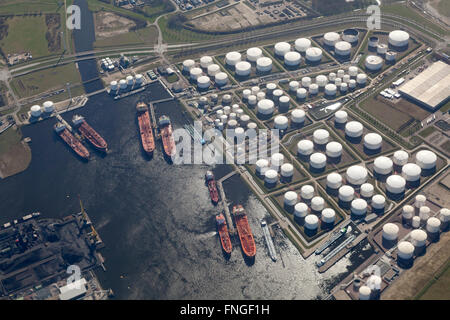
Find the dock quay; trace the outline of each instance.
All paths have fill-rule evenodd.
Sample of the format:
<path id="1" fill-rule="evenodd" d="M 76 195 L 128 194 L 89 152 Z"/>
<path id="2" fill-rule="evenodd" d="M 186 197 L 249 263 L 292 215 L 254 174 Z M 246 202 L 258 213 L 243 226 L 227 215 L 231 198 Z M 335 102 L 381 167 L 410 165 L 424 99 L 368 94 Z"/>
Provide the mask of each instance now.
<path id="1" fill-rule="evenodd" d="M 233 176 L 239 172 L 237 171 L 232 171 L 217 181 L 217 186 L 219 190 L 221 199 L 222 206 L 224 211 L 227 222 L 228 228 L 230 235 L 234 235 L 236 232 L 228 205 L 225 193 L 223 187 L 222 183 Z"/>
<path id="2" fill-rule="evenodd" d="M 339 247 L 335 249 L 336 251 L 337 252 L 332 252 L 331 251 L 329 255 L 326 256 L 332 255 L 325 263 L 325 264 L 318 268 L 319 273 L 322 273 L 326 271 L 344 256 L 349 252 L 359 243 L 367 237 L 367 234 L 363 233 L 361 233 L 361 234 L 347 243 L 342 243 Z"/>

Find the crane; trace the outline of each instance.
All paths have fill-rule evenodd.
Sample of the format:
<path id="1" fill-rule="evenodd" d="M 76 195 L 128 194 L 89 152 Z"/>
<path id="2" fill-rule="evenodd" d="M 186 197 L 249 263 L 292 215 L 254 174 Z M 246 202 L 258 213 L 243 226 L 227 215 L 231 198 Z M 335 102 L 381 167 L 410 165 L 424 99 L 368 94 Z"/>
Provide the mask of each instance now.
<path id="1" fill-rule="evenodd" d="M 95 244 L 98 240 L 98 235 L 96 231 L 88 217 L 84 209 L 84 207 L 81 200 L 80 196 L 78 195 L 79 200 L 80 204 L 81 211 L 83 218 L 83 219 L 87 225 L 90 225 L 91 229 L 91 235 L 95 242 Z"/>

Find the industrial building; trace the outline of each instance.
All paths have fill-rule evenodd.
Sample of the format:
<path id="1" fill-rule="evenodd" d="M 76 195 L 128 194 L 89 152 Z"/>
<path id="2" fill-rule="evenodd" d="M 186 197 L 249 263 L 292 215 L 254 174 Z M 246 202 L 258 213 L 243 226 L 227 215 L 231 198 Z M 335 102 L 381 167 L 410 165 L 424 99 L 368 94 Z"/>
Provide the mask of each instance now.
<path id="1" fill-rule="evenodd" d="M 420 104 L 430 109 L 435 110 L 444 104 L 448 99 L 450 95 L 450 66 L 442 61 L 437 61 L 413 79 L 400 86 L 399 91 L 407 97 Z"/>

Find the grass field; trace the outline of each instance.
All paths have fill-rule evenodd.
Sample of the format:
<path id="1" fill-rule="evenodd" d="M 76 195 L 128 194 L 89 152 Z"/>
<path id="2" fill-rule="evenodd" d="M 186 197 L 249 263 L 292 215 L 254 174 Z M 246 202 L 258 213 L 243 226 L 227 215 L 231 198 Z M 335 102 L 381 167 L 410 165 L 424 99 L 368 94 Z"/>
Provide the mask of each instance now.
<path id="1" fill-rule="evenodd" d="M 57 11 L 64 6 L 64 2 L 57 0 L 0 0 L 0 15 L 11 14 L 38 13 L 40 12 L 45 13 L 53 13 Z M 62 6 L 58 5 L 62 2 Z"/>
<path id="2" fill-rule="evenodd" d="M 380 8 L 382 13 L 388 13 L 398 15 L 404 17 L 437 33 L 441 35 L 445 35 L 448 33 L 428 19 L 424 17 L 412 9 L 408 7 L 403 3 L 397 3 L 395 4 L 384 5 Z M 448 0 L 443 0 L 440 2 L 448 2 Z"/>
<path id="3" fill-rule="evenodd" d="M 447 17 L 450 17 L 450 2 L 447 0 L 439 0 L 439 2 L 437 1 L 431 1 L 432 3 L 431 5 L 439 11 L 439 13 Z"/>
<path id="4" fill-rule="evenodd" d="M 446 267 L 445 267 L 443 272 L 432 279 L 429 286 L 422 294 L 419 298 L 419 300 L 450 300 L 450 290 L 449 292 L 450 284 L 450 263 L 447 263 Z"/>
<path id="5" fill-rule="evenodd" d="M 158 23 L 160 28 L 163 35 L 164 41 L 171 43 L 181 43 L 179 42 L 185 43 L 199 41 L 204 41 L 212 39 L 217 40 L 218 36 L 211 35 L 207 34 L 197 33 L 183 28 L 179 30 L 173 29 L 168 28 L 168 17 L 164 17 L 159 19 Z"/>
<path id="6" fill-rule="evenodd" d="M 41 93 L 51 89 L 63 88 L 68 81 L 73 84 L 81 82 L 80 74 L 73 63 L 64 65 L 34 72 L 15 78 L 11 81 L 11 86 L 17 95 L 22 98 Z"/>
<path id="7" fill-rule="evenodd" d="M 94 43 L 94 47 L 98 48 L 109 47 L 113 47 L 131 45 L 142 45 L 146 44 L 151 45 L 157 43 L 158 33 L 156 27 L 151 26 L 146 28 L 122 34 L 117 35 L 110 37 L 97 40 Z"/>
<path id="8" fill-rule="evenodd" d="M 8 151 L 11 146 L 20 142 L 22 138 L 22 137 L 19 130 L 15 130 L 10 128 L 1 134 L 0 135 L 0 155 Z"/>
<path id="9" fill-rule="evenodd" d="M 434 126 L 430 126 L 420 132 L 419 135 L 424 138 L 428 137 L 429 136 L 436 131 L 436 128 L 432 127 Z"/>
<path id="10" fill-rule="evenodd" d="M 0 46 L 5 54 L 10 54 L 30 51 L 34 58 L 45 56 L 61 52 L 61 49 L 55 52 L 49 52 L 48 43 L 46 37 L 47 27 L 44 14 L 41 16 L 29 16 L 25 17 L 19 16 L 13 18 L 7 19 L 6 23 L 8 24 L 8 35 L 0 41 Z"/>

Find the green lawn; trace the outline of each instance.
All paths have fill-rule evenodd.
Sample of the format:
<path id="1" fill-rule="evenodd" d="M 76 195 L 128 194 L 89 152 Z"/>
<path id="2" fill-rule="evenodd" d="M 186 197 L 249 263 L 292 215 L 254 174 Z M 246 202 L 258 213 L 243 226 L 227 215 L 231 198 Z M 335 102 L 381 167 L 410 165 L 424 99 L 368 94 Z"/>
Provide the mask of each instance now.
<path id="1" fill-rule="evenodd" d="M 447 265 L 442 273 L 437 275 L 436 277 L 432 279 L 430 283 L 428 288 L 426 288 L 424 292 L 418 297 L 421 300 L 450 300 L 450 290 L 449 292 L 450 284 L 450 265 L 448 262 Z"/>
<path id="2" fill-rule="evenodd" d="M 180 42 L 185 43 L 199 41 L 204 41 L 212 39 L 218 40 L 216 39 L 220 36 L 217 36 L 207 34 L 197 33 L 183 28 L 179 30 L 175 29 L 170 29 L 167 24 L 168 20 L 167 16 L 159 19 L 158 23 L 161 29 L 163 36 L 165 42 L 172 43 L 178 43 Z"/>
<path id="3" fill-rule="evenodd" d="M 408 7 L 403 3 L 394 3 L 396 4 L 383 5 L 381 8 L 382 13 L 388 13 L 398 15 L 406 18 L 430 29 L 441 35 L 446 35 L 447 32 L 429 20 L 412 9 Z M 443 0 L 443 2 L 448 2 L 448 0 Z"/>
<path id="4" fill-rule="evenodd" d="M 10 149 L 10 147 L 20 142 L 22 138 L 20 131 L 21 130 L 15 130 L 11 128 L 0 134 L 0 155 L 6 152 Z"/>
<path id="5" fill-rule="evenodd" d="M 432 133 L 436 131 L 436 128 L 432 127 L 434 126 L 430 126 L 420 132 L 419 135 L 424 138 L 425 138 L 432 134 Z"/>
<path id="6" fill-rule="evenodd" d="M 30 51 L 34 58 L 42 56 L 46 56 L 61 52 L 61 50 L 54 52 L 49 52 L 48 44 L 46 37 L 47 28 L 44 15 L 40 16 L 16 17 L 7 19 L 8 29 L 7 36 L 0 41 L 0 46 L 5 54 L 10 54 Z"/>
<path id="7" fill-rule="evenodd" d="M 34 72 L 14 78 L 11 82 L 11 86 L 18 96 L 22 98 L 34 95 L 53 89 L 63 88 L 68 81 L 72 84 L 81 83 L 81 78 L 79 73 L 74 64 L 70 62 L 70 64 L 63 65 Z"/>
<path id="8" fill-rule="evenodd" d="M 436 5 L 432 4 L 433 8 L 434 7 L 438 10 L 440 14 L 447 16 L 445 17 L 450 17 L 450 1 L 446 0 L 440 0 L 436 7 Z"/>
<path id="9" fill-rule="evenodd" d="M 0 15 L 11 14 L 38 13 L 40 12 L 45 13 L 53 13 L 57 12 L 58 8 L 61 8 L 58 3 L 62 2 L 64 5 L 64 2 L 59 0 L 0 0 Z M 65 7 L 62 4 L 62 8 Z"/>

